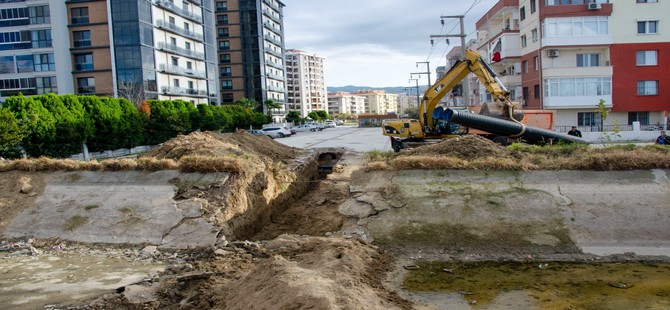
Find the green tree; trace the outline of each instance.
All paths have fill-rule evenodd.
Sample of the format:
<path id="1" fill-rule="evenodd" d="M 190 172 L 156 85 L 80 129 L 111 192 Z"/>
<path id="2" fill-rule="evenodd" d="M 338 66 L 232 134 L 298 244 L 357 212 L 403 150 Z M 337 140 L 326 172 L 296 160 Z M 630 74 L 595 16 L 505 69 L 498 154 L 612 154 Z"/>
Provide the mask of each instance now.
<path id="1" fill-rule="evenodd" d="M 301 122 L 303 120 L 298 111 L 292 110 L 287 113 L 286 120 L 288 122 L 290 122 L 294 124 Z"/>
<path id="2" fill-rule="evenodd" d="M 326 110 L 317 110 L 316 112 L 317 116 L 318 114 L 319 120 L 325 120 L 330 119 L 330 117 Z"/>
<path id="3" fill-rule="evenodd" d="M 612 138 L 621 138 L 620 131 L 620 127 L 617 119 L 613 120 L 613 132 L 610 134 L 606 134 L 604 130 L 604 123 L 608 116 L 610 111 L 605 105 L 605 99 L 600 99 L 596 109 L 593 111 L 600 114 L 600 122 L 599 126 L 601 134 L 601 143 L 612 142 Z"/>
<path id="4" fill-rule="evenodd" d="M 309 112 L 307 116 L 311 119 L 315 121 L 316 121 L 320 120 L 320 116 L 318 115 L 316 111 L 313 111 Z"/>
<path id="5" fill-rule="evenodd" d="M 7 109 L 0 108 L 0 157 L 7 158 L 18 158 L 21 154 L 18 147 L 19 142 L 25 137 L 25 133 L 17 121 L 12 112 Z"/>
<path id="6" fill-rule="evenodd" d="M 269 99 L 265 101 L 264 102 L 267 112 L 268 119 L 272 120 L 272 110 L 282 108 L 282 105 L 274 100 L 275 99 Z"/>
<path id="7" fill-rule="evenodd" d="M 408 118 L 415 119 L 419 119 L 419 114 L 418 107 L 410 106 L 411 107 L 407 107 L 404 111 L 404 114 L 406 114 Z"/>
<path id="8" fill-rule="evenodd" d="M 247 112 L 251 112 L 256 110 L 260 105 L 256 100 L 247 98 L 245 97 L 235 101 L 235 104 L 244 108 Z"/>
<path id="9" fill-rule="evenodd" d="M 34 157 L 38 157 L 48 154 L 49 144 L 53 142 L 56 134 L 56 121 L 51 112 L 44 107 L 41 102 L 30 97 L 25 97 L 21 95 L 9 97 L 2 106 L 13 113 L 18 123 L 21 124 L 26 134 L 20 144 L 28 155 Z"/>

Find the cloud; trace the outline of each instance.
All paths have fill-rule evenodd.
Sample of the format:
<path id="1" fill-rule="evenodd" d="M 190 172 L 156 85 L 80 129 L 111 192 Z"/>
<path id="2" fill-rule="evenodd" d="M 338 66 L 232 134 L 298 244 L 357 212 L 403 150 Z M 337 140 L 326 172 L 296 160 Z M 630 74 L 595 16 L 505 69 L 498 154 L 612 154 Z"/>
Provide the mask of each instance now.
<path id="1" fill-rule="evenodd" d="M 479 3 L 465 18 L 466 30 L 468 34 L 474 31 L 476 21 L 495 4 L 496 0 L 449 1 L 437 0 L 410 1 L 404 0 L 340 0 L 336 1 L 316 0 L 283 0 L 286 48 L 303 50 L 308 53 L 326 57 L 325 66 L 326 82 L 331 86 L 351 85 L 380 87 L 385 86 L 407 86 L 410 72 L 417 72 L 416 62 L 430 61 L 432 70 L 445 62 L 442 56 L 449 48 L 443 40 L 438 40 L 431 54 L 430 35 L 445 33 L 455 26 L 453 33 L 459 32 L 457 19 L 447 19 L 447 28 L 440 25 L 440 15 L 460 15 L 467 11 L 474 1 Z M 451 40 L 453 46 L 459 44 L 459 40 L 455 38 Z M 422 75 L 422 83 L 427 83 L 427 77 Z"/>

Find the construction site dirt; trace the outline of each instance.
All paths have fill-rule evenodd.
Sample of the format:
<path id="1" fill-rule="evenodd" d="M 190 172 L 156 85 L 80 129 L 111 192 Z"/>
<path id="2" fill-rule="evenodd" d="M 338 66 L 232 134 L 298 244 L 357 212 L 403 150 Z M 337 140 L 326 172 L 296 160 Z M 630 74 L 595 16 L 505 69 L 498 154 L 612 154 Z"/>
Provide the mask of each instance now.
<path id="1" fill-rule="evenodd" d="M 196 133 L 174 139 L 140 158 L 176 161 L 179 168 L 148 171 L 138 169 L 31 171 L 13 169 L 0 174 L 0 309 L 459 309 L 546 308 L 546 298 L 531 291 L 537 282 L 500 292 L 499 298 L 470 291 L 423 289 L 406 281 L 434 263 L 466 264 L 470 263 L 529 264 L 540 269 L 560 263 L 584 264 L 635 263 L 666 271 L 670 265 L 670 186 L 668 169 L 643 169 L 615 171 L 537 170 L 425 170 L 371 169 L 366 155 L 343 148 L 298 149 L 241 131 L 234 134 Z M 461 151 L 453 140 L 451 156 L 500 156 L 515 160 L 503 147 L 465 139 Z M 637 294 L 649 309 L 662 309 L 670 298 L 670 283 Z M 622 295 L 627 286 L 644 287 L 645 276 L 601 284 Z M 460 274 L 456 267 L 448 266 L 434 276 Z M 565 302 L 562 308 L 581 309 L 585 304 Z M 423 284 L 439 282 L 428 276 Z M 528 272 L 514 266 L 510 272 Z"/>

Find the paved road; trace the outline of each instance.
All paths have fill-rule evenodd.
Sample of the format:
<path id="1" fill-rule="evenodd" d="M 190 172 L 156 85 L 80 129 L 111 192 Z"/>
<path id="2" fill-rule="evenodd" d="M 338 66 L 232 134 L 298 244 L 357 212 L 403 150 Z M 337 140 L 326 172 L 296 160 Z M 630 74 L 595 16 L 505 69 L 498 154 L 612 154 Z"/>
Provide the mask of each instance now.
<path id="1" fill-rule="evenodd" d="M 276 141 L 292 147 L 307 148 L 336 147 L 343 147 L 351 149 L 358 152 L 363 152 L 375 150 L 386 151 L 390 151 L 391 149 L 389 137 L 383 136 L 381 128 L 361 128 L 350 126 L 342 126 L 334 128 L 327 128 L 322 131 L 312 132 L 300 132 L 290 137 L 274 139 Z"/>

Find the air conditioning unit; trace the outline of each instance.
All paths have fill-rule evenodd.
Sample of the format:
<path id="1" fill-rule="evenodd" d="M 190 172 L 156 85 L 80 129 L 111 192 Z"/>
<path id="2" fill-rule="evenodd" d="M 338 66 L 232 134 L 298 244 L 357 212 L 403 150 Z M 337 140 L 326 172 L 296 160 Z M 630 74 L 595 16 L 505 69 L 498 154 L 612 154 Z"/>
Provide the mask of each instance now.
<path id="1" fill-rule="evenodd" d="M 547 53 L 548 57 L 558 57 L 560 54 L 559 50 L 548 50 Z"/>
<path id="2" fill-rule="evenodd" d="M 594 3 L 590 3 L 586 4 L 588 5 L 588 10 L 597 10 L 601 9 L 601 3 L 597 3 L 593 2 Z"/>

